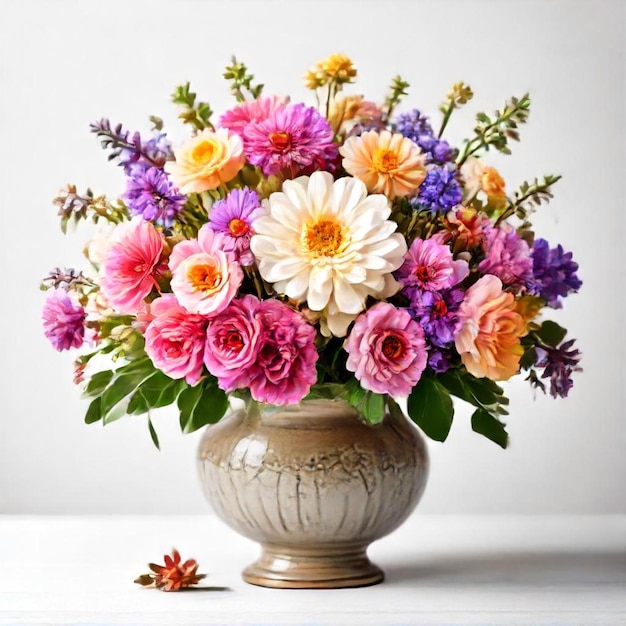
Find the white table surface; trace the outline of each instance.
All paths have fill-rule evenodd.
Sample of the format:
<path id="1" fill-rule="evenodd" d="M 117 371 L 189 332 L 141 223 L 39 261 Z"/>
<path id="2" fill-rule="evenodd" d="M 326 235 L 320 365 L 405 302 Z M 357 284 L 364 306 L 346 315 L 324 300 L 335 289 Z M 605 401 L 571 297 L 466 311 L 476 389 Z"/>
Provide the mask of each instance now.
<path id="1" fill-rule="evenodd" d="M 386 582 L 373 587 L 339 590 L 273 590 L 247 585 L 238 574 L 259 553 L 257 545 L 238 536 L 213 516 L 134 517 L 42 517 L 0 516 L 0 624 L 164 625 L 209 624 L 281 625 L 530 624 L 626 624 L 626 516 L 588 517 L 489 517 L 427 516 L 417 514 L 391 535 L 372 545 L 369 556 L 387 572 Z M 163 552 L 177 546 L 183 558 L 194 557 L 209 576 L 201 585 L 230 588 L 223 591 L 201 590 L 169 594 L 133 584 L 134 577 L 148 571 L 147 562 L 162 562 Z"/>

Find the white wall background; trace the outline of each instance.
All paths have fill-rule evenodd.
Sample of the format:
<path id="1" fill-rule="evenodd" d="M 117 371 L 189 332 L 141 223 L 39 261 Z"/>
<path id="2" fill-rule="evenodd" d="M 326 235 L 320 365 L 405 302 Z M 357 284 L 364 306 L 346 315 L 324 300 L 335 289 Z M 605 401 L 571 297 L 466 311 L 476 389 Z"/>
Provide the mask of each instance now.
<path id="1" fill-rule="evenodd" d="M 474 112 L 499 108 L 508 96 L 531 90 L 534 110 L 512 157 L 493 156 L 512 190 L 524 179 L 551 172 L 563 173 L 554 202 L 539 211 L 534 223 L 539 234 L 574 251 L 584 283 L 581 293 L 569 298 L 558 318 L 580 342 L 585 367 L 567 401 L 536 397 L 521 379 L 509 384 L 511 449 L 504 451 L 470 431 L 469 412 L 459 408 L 449 441 L 430 445 L 433 471 L 420 511 L 430 513 L 626 513 L 626 429 L 624 425 L 624 335 L 622 331 L 624 211 L 624 31 L 626 3 L 614 1 L 322 1 L 78 1 L 5 1 L 0 3 L 0 186 L 2 286 L 0 296 L 0 513 L 205 513 L 208 509 L 196 481 L 194 456 L 199 435 L 180 435 L 174 410 L 158 412 L 154 420 L 162 442 L 161 453 L 152 448 L 144 417 L 127 418 L 105 428 L 83 424 L 85 405 L 72 381 L 71 355 L 55 353 L 41 333 L 39 280 L 55 265 L 80 265 L 86 230 L 64 238 L 50 200 L 67 181 L 115 196 L 123 190 L 121 170 L 109 164 L 87 125 L 102 115 L 147 132 L 149 113 L 164 116 L 173 138 L 186 136 L 168 99 L 175 85 L 186 81 L 219 112 L 232 104 L 220 72 L 233 53 L 247 62 L 269 92 L 305 97 L 300 75 L 314 62 L 337 50 L 352 56 L 361 74 L 354 90 L 379 100 L 392 76 L 399 73 L 412 84 L 405 108 L 419 107 L 437 119 L 437 105 L 452 82 L 463 80 L 473 87 L 477 98 L 450 124 L 449 137 L 456 141 L 471 132 Z"/>

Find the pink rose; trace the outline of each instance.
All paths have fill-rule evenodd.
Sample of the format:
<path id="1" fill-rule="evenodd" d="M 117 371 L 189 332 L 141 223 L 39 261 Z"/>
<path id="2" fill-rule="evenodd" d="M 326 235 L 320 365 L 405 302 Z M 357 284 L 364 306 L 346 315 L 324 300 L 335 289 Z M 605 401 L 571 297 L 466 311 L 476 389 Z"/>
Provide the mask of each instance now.
<path id="1" fill-rule="evenodd" d="M 317 378 L 316 365 L 318 354 L 314 341 L 316 333 L 313 327 L 305 320 L 303 316 L 277 300 L 266 300 L 261 302 L 257 313 L 262 325 L 262 335 L 256 360 L 249 370 L 250 380 L 249 386 L 253 398 L 258 401 L 278 405 L 296 404 L 307 394 Z"/>
<path id="2" fill-rule="evenodd" d="M 188 384 L 195 385 L 201 377 L 203 370 L 203 361 L 206 333 L 207 319 L 203 316 L 191 313 L 181 306 L 174 295 L 166 294 L 152 302 L 149 313 L 154 317 L 145 330 L 145 350 L 155 366 L 169 376 L 175 379 L 184 378 Z"/>
<path id="3" fill-rule="evenodd" d="M 227 308 L 218 315 L 211 319 L 207 331 L 204 361 L 209 372 L 217 378 L 221 388 L 228 392 L 248 386 L 250 378 L 248 370 L 256 361 L 263 330 L 258 312 L 261 303 L 257 298 L 251 295 L 246 295 L 239 299 L 233 300 Z"/>
<path id="4" fill-rule="evenodd" d="M 363 388 L 381 394 L 388 394 L 392 396 L 408 396 L 412 389 L 419 380 L 426 366 L 427 360 L 427 351 L 422 327 L 414 321 L 406 310 L 397 308 L 387 302 L 380 302 L 356 318 L 354 326 L 345 343 L 345 348 L 349 355 L 346 365 L 347 369 L 353 372 Z"/>

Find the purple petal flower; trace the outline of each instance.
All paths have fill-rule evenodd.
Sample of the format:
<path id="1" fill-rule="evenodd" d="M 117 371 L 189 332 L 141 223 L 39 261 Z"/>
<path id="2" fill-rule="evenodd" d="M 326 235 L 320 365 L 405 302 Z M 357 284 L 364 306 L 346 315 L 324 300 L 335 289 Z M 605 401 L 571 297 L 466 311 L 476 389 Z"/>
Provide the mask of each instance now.
<path id="1" fill-rule="evenodd" d="M 63 289 L 56 289 L 50 292 L 44 304 L 42 315 L 44 333 L 56 350 L 61 351 L 79 347 L 83 344 L 84 336 L 84 330 L 85 312 L 83 308 L 75 305 Z"/>
<path id="2" fill-rule="evenodd" d="M 127 181 L 127 189 L 123 196 L 133 215 L 140 215 L 147 221 L 151 221 L 165 227 L 171 226 L 175 217 L 182 210 L 187 197 L 178 193 L 164 171 L 156 167 L 151 167 L 147 169 L 136 169 L 134 174 Z"/>
<path id="3" fill-rule="evenodd" d="M 454 151 L 447 142 L 437 138 L 429 122 L 427 117 L 422 115 L 419 110 L 415 109 L 409 112 L 401 114 L 396 121 L 396 130 L 403 135 L 416 143 L 427 156 L 427 163 L 431 162 L 441 164 L 454 160 Z"/>
<path id="4" fill-rule="evenodd" d="M 581 357 L 580 353 L 578 349 L 571 349 L 574 343 L 575 339 L 571 339 L 557 347 L 543 346 L 536 347 L 537 359 L 536 357 L 535 367 L 540 368 L 545 368 L 540 378 L 550 378 L 550 395 L 555 398 L 560 397 L 565 398 L 573 385 L 571 378 L 572 373 L 582 371 L 582 369 L 578 364 Z"/>
<path id="5" fill-rule="evenodd" d="M 410 202 L 413 206 L 429 210 L 434 213 L 445 213 L 452 209 L 461 203 L 462 197 L 462 190 L 457 179 L 455 170 L 450 166 L 441 167 L 435 166 L 431 166 L 424 181 L 420 185 L 417 196 L 413 197 Z"/>
<path id="6" fill-rule="evenodd" d="M 578 291 L 583 282 L 577 277 L 578 264 L 572 260 L 572 252 L 565 253 L 560 243 L 556 248 L 550 249 L 548 242 L 544 239 L 537 239 L 534 243 L 532 254 L 533 265 L 532 269 L 535 281 L 535 292 L 547 302 L 548 306 L 555 308 L 562 308 L 561 298 L 566 297 L 569 293 Z"/>
<path id="7" fill-rule="evenodd" d="M 223 199 L 214 204 L 209 217 L 210 226 L 216 232 L 225 234 L 223 247 L 224 251 L 235 253 L 235 259 L 245 266 L 252 265 L 254 258 L 250 249 L 250 240 L 253 234 L 253 223 L 261 208 L 260 200 L 257 193 L 246 187 L 242 190 L 234 189 Z"/>

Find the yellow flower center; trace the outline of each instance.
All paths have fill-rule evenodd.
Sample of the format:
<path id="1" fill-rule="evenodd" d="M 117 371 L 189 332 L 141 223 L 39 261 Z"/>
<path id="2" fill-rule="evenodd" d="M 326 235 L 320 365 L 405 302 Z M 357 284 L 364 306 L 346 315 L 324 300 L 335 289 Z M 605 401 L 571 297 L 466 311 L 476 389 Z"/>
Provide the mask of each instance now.
<path id="1" fill-rule="evenodd" d="M 342 229 L 341 225 L 336 221 L 328 219 L 321 219 L 314 224 L 308 227 L 305 236 L 306 245 L 309 251 L 317 256 L 333 256 L 336 254 L 343 242 Z"/>
<path id="2" fill-rule="evenodd" d="M 274 132 L 269 135 L 269 139 L 274 149 L 281 152 L 288 150 L 291 146 L 291 135 L 286 132 Z"/>
<path id="3" fill-rule="evenodd" d="M 215 154 L 216 150 L 216 146 L 214 142 L 210 141 L 202 141 L 195 146 L 192 151 L 192 157 L 195 162 L 200 164 L 205 165 L 210 162 L 213 158 Z"/>
<path id="4" fill-rule="evenodd" d="M 188 271 L 188 278 L 195 289 L 203 291 L 212 291 L 221 281 L 222 277 L 215 265 L 206 264 L 204 265 L 193 265 Z"/>
<path id="5" fill-rule="evenodd" d="M 393 151 L 385 149 L 379 149 L 376 153 L 374 159 L 374 166 L 378 172 L 388 173 L 397 169 L 398 165 L 398 155 Z"/>
<path id="6" fill-rule="evenodd" d="M 235 237 L 239 237 L 245 234 L 248 230 L 248 224 L 244 221 L 237 218 L 233 218 L 229 223 L 228 227 L 231 234 Z"/>

